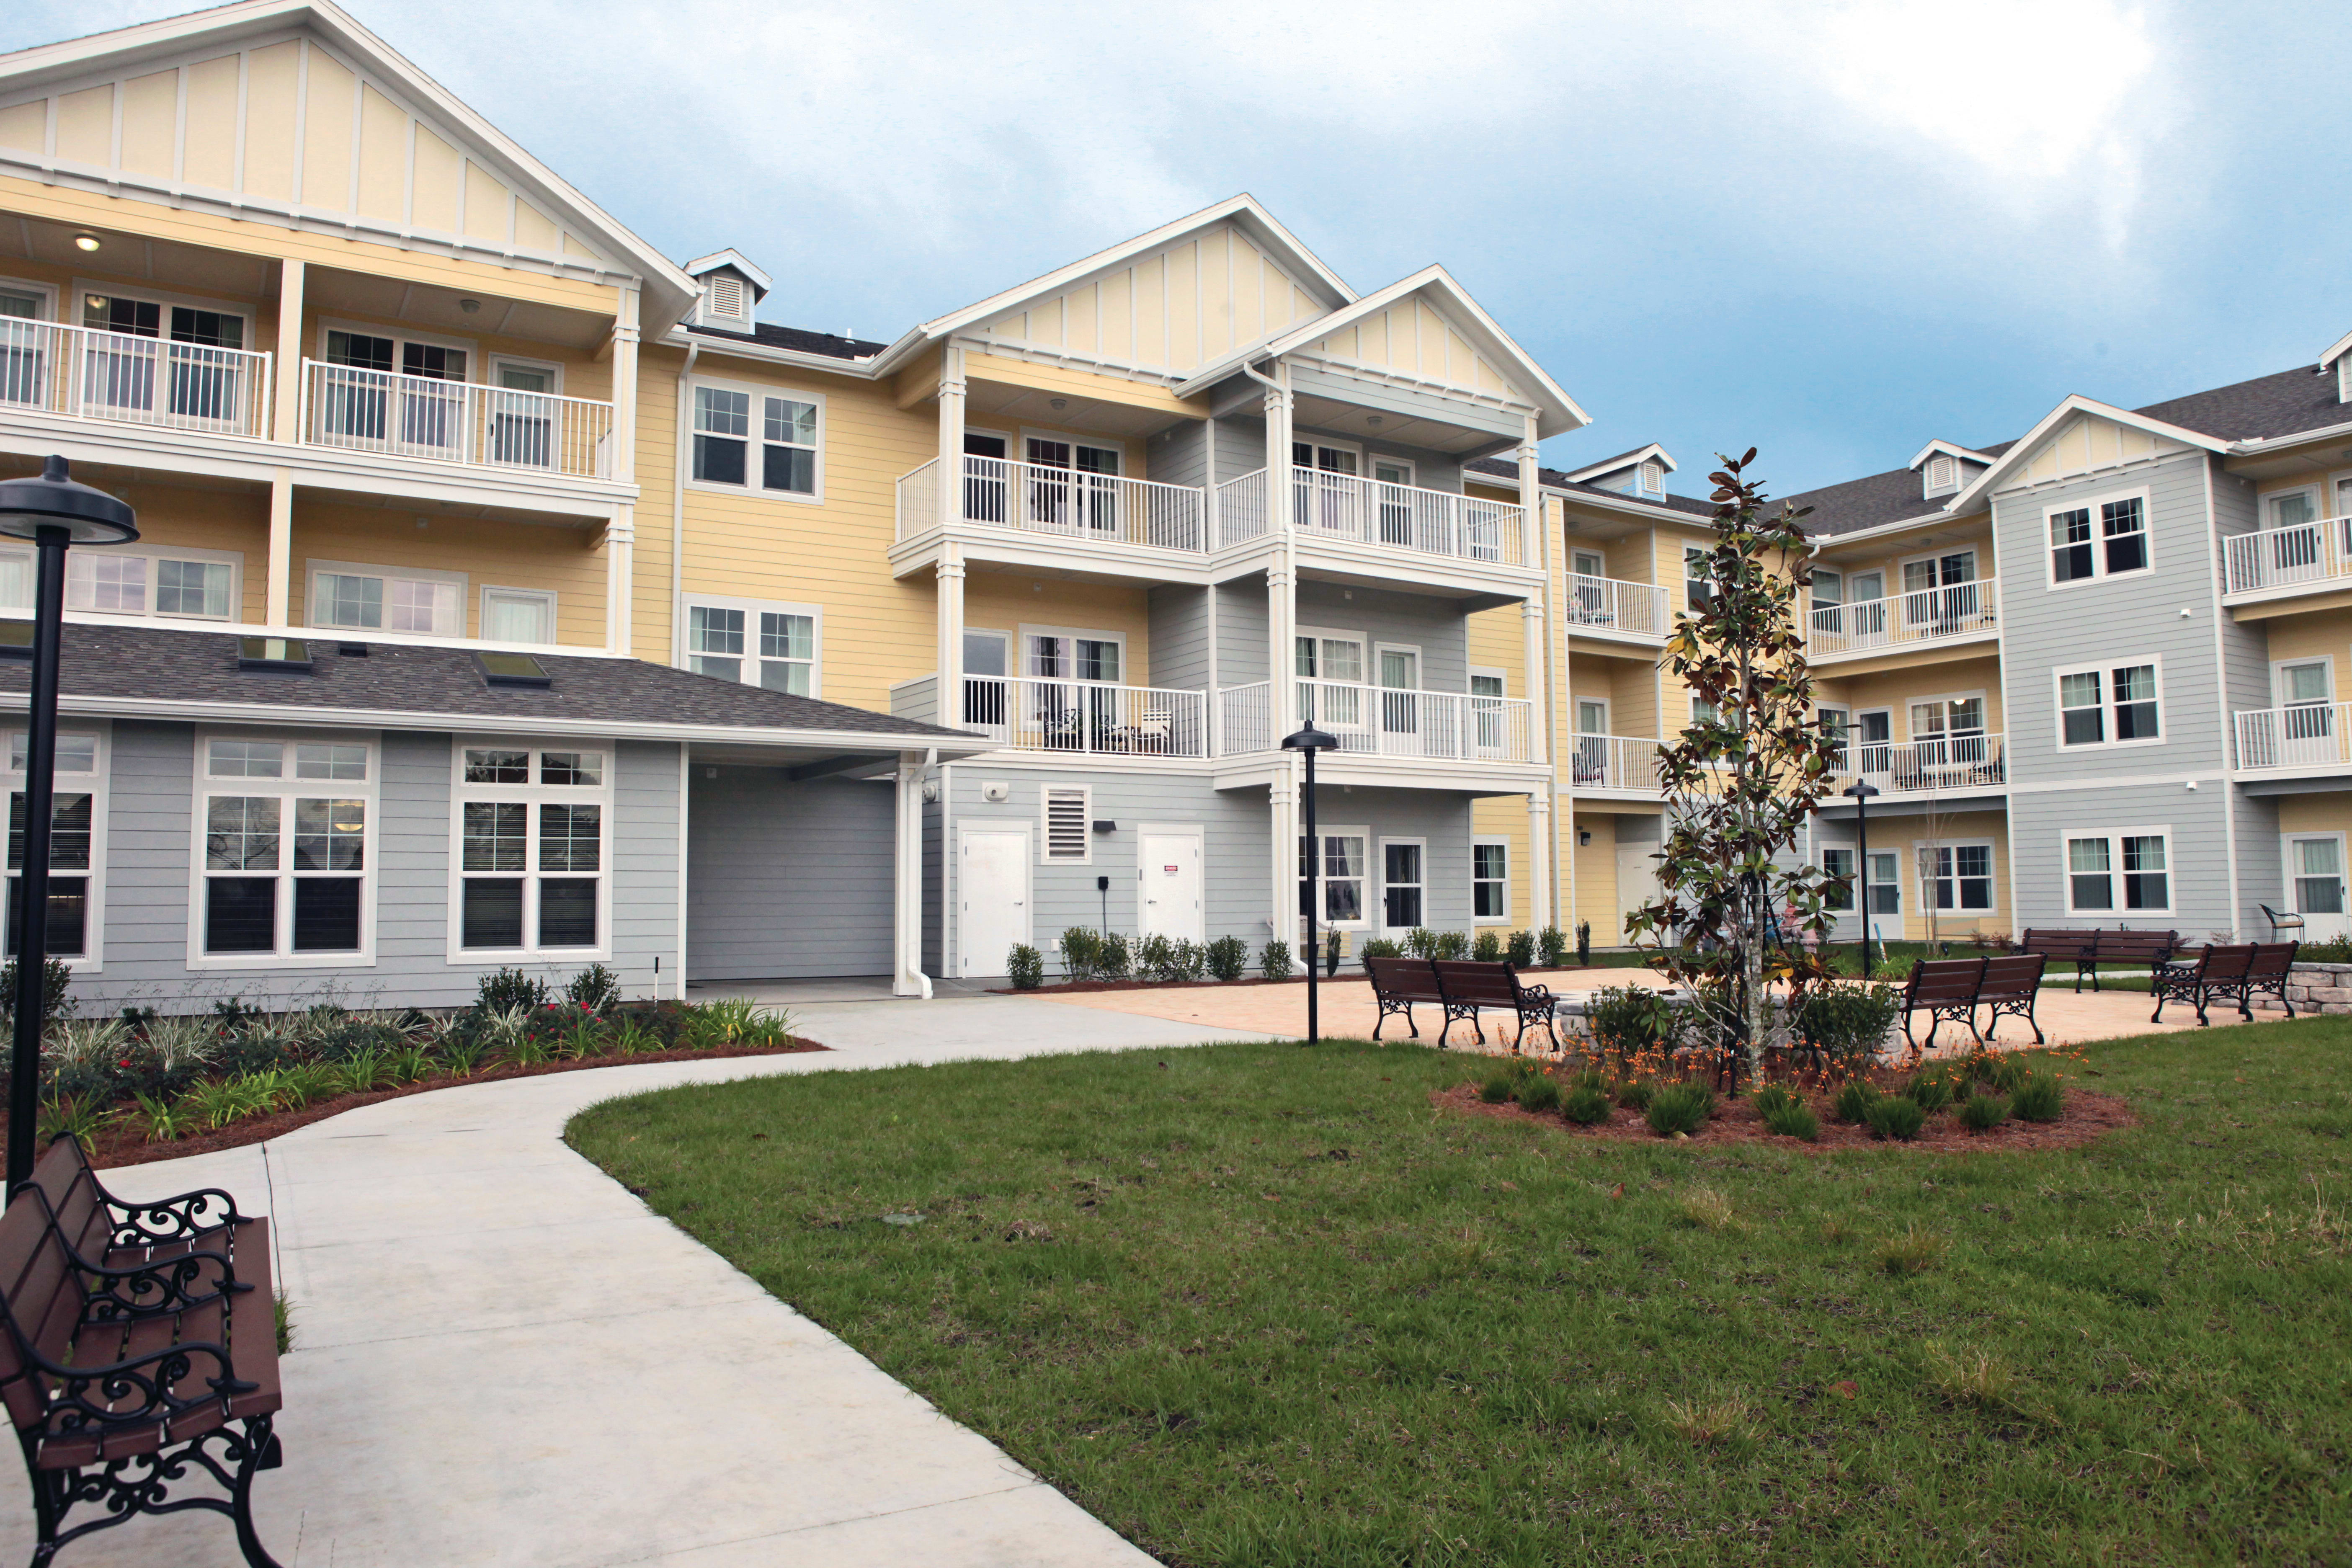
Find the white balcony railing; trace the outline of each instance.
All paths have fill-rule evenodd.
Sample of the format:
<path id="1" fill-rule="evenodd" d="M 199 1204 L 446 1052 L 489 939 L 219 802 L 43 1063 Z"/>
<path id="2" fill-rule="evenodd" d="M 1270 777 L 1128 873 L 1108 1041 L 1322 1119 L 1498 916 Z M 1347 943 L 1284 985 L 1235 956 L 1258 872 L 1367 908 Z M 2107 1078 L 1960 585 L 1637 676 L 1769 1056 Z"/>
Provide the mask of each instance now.
<path id="1" fill-rule="evenodd" d="M 1271 527 L 1266 503 L 1266 474 L 1263 468 L 1218 484 L 1218 546 L 1222 548 L 1265 536 Z"/>
<path id="2" fill-rule="evenodd" d="M 308 444 L 408 458 L 589 478 L 609 478 L 613 405 L 601 402 L 305 360 L 302 431 Z"/>
<path id="3" fill-rule="evenodd" d="M 2232 594 L 2305 584 L 2318 584 L 2352 576 L 2352 516 L 2315 520 L 2225 539 L 2225 592 Z"/>
<path id="4" fill-rule="evenodd" d="M 1569 576 L 1565 616 L 1571 631 L 1580 628 L 1663 638 L 1673 624 L 1669 593 L 1664 586 L 1584 575 Z"/>
<path id="5" fill-rule="evenodd" d="M 1930 793 L 1948 794 L 2002 785 L 2006 783 L 2003 736 L 1997 732 L 1959 732 L 1906 742 L 1853 742 L 1842 751 L 1834 773 L 1842 777 L 1864 776 L 1884 792 L 1901 794 Z"/>
<path id="6" fill-rule="evenodd" d="M 1514 504 L 1364 479 L 1354 475 L 1294 467 L 1292 470 L 1292 522 L 1305 538 L 1337 538 L 1480 562 L 1518 566 L 1531 560 L 1525 509 Z"/>
<path id="7" fill-rule="evenodd" d="M 0 405 L 84 418 L 257 437 L 265 434 L 272 362 L 270 354 L 0 316 Z"/>
<path id="8" fill-rule="evenodd" d="M 1203 496 L 1199 489 L 992 458 L 965 455 L 956 515 L 963 521 L 1053 536 L 1197 552 L 1206 548 Z M 899 479 L 900 538 L 904 539 L 927 530 L 939 519 L 936 458 Z"/>
<path id="9" fill-rule="evenodd" d="M 2332 768 L 2352 763 L 2352 703 L 2309 703 L 2236 712 L 2234 716 L 2238 768 L 2244 770 L 2276 770 L 2298 768 Z"/>
<path id="10" fill-rule="evenodd" d="M 1979 581 L 1916 591 L 1895 597 L 1815 607 L 1811 614 L 1810 653 L 1815 658 L 1963 638 L 1992 631 L 1997 626 L 1998 591 L 1993 581 Z"/>
<path id="11" fill-rule="evenodd" d="M 1198 758 L 1208 756 L 1205 692 L 1145 688 L 1091 681 L 967 675 L 964 679 L 964 701 L 959 727 L 979 731 L 1008 749 L 1083 754 Z"/>
<path id="12" fill-rule="evenodd" d="M 1223 689 L 1219 692 L 1220 712 L 1219 751 L 1221 755 L 1239 755 L 1275 749 L 1276 740 L 1272 683 L 1263 681 L 1240 687 Z"/>
<path id="13" fill-rule="evenodd" d="M 1341 752 L 1472 761 L 1531 762 L 1530 705 L 1523 700 L 1304 679 L 1297 681 L 1297 717 L 1301 723 L 1313 723 L 1338 737 Z M 1265 749 L 1275 742 L 1269 728 L 1263 736 L 1248 733 L 1255 745 L 1241 743 L 1244 731 L 1234 724 L 1230 707 L 1224 742 L 1228 752 Z"/>
<path id="14" fill-rule="evenodd" d="M 1659 757 L 1663 742 L 1652 739 L 1580 733 L 1570 743 L 1571 788 L 1581 791 L 1615 791 L 1654 794 L 1660 791 Z"/>

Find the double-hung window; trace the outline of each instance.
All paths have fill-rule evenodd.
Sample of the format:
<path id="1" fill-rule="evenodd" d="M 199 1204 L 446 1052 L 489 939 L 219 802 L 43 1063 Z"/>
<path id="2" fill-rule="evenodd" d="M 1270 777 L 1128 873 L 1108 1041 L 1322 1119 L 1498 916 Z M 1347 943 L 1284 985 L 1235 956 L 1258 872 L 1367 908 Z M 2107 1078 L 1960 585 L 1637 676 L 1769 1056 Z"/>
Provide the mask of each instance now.
<path id="1" fill-rule="evenodd" d="M 98 954 L 100 873 L 103 868 L 104 784 L 100 766 L 100 737 L 93 732 L 58 733 L 56 743 L 46 945 L 48 954 L 79 963 L 94 962 Z M 9 792 L 9 836 L 6 857 L 6 952 L 13 958 L 18 951 L 18 881 L 25 861 L 26 735 L 20 729 L 8 734 L 5 784 Z"/>
<path id="2" fill-rule="evenodd" d="M 692 478 L 697 484 L 807 500 L 821 497 L 823 399 L 818 395 L 772 392 L 759 387 L 698 384 L 692 387 Z"/>
<path id="3" fill-rule="evenodd" d="M 1298 681 L 1298 705 L 1302 721 L 1341 731 L 1364 731 L 1370 725 L 1364 689 L 1366 662 L 1365 643 L 1360 636 L 1327 632 L 1302 632 L 1296 637 L 1294 664 Z"/>
<path id="4" fill-rule="evenodd" d="M 444 637 L 464 637 L 464 574 L 414 568 L 394 568 L 315 560 L 310 563 L 309 622 L 314 627 L 361 630 L 379 630 Z"/>
<path id="5" fill-rule="evenodd" d="M 198 879 L 192 959 L 218 963 L 365 963 L 372 941 L 372 882 L 374 862 L 375 747 L 364 740 L 299 740 L 199 735 L 197 794 Z"/>
<path id="6" fill-rule="evenodd" d="M 1714 590 L 1709 551 L 1699 546 L 1686 545 L 1684 551 L 1686 604 L 1692 614 L 1703 613 L 1708 604 Z"/>
<path id="7" fill-rule="evenodd" d="M 238 604 L 241 554 L 197 550 L 120 548 L 68 553 L 66 605 L 68 610 L 119 616 L 227 620 L 234 619 Z M 25 583 L 29 595 L 30 563 L 5 574 L 6 584 Z M 21 607 L 6 591 L 0 587 L 0 605 Z"/>
<path id="8" fill-rule="evenodd" d="M 799 696 L 819 696 L 819 606 L 742 600 L 698 598 L 688 603 L 685 633 L 687 667 L 696 673 Z"/>
<path id="9" fill-rule="evenodd" d="M 1825 847 L 1821 852 L 1822 868 L 1829 880 L 1824 889 L 1824 908 L 1833 911 L 1851 911 L 1854 907 L 1854 849 Z"/>
<path id="10" fill-rule="evenodd" d="M 1508 861 L 1508 841 L 1501 838 L 1480 838 L 1473 842 L 1473 891 L 1474 919 L 1480 921 L 1507 921 L 1510 916 L 1507 872 Z"/>
<path id="11" fill-rule="evenodd" d="M 1939 910 L 1990 911 L 1993 907 L 1992 846 L 1989 843 L 1933 846 L 1924 855 L 1934 908 Z"/>
<path id="12" fill-rule="evenodd" d="M 1893 915 L 1901 913 L 1900 855 L 1895 852 L 1873 850 L 1867 858 L 1866 910 L 1870 915 Z"/>
<path id="13" fill-rule="evenodd" d="M 453 892 L 453 961 L 541 953 L 586 957 L 604 951 L 609 918 L 610 758 L 604 752 L 574 745 L 549 746 L 519 743 L 457 746 L 455 836 L 457 868 Z"/>
<path id="14" fill-rule="evenodd" d="M 2151 564 L 2145 495 L 2137 494 L 2049 510 L 2045 512 L 2051 582 L 2053 586 L 2085 582 L 2147 569 Z"/>
<path id="15" fill-rule="evenodd" d="M 1382 840 L 1382 924 L 1391 931 L 1408 931 L 1424 925 L 1425 848 L 1422 840 Z"/>
<path id="16" fill-rule="evenodd" d="M 1365 887 L 1368 831 L 1359 826 L 1320 833 L 1322 907 L 1318 918 L 1321 924 L 1329 926 L 1362 926 L 1366 918 Z M 1302 918 L 1311 911 L 1309 872 L 1316 868 L 1310 859 L 1311 841 L 1302 837 L 1299 842 L 1299 908 Z"/>
<path id="17" fill-rule="evenodd" d="M 2169 828 L 2144 828 L 2108 833 L 2069 834 L 2065 840 L 2068 913 L 2105 913 L 2160 914 L 2170 912 Z"/>
<path id="18" fill-rule="evenodd" d="M 2057 671 L 2060 745 L 2071 748 L 2160 740 L 2161 729 L 2158 666 L 2151 663 Z"/>

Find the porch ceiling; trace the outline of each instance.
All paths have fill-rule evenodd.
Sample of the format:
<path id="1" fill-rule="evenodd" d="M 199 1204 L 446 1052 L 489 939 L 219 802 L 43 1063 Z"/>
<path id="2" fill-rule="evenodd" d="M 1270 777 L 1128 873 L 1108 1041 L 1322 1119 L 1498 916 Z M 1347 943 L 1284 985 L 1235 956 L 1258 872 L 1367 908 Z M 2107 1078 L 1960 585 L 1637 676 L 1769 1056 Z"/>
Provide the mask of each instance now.
<path id="1" fill-rule="evenodd" d="M 1385 441 L 1465 457 L 1487 453 L 1505 444 L 1493 432 L 1307 394 L 1296 397 L 1294 419 L 1296 427 L 1370 440 Z"/>
<path id="2" fill-rule="evenodd" d="M 966 427 L 1002 427 L 1017 438 L 1023 427 L 1128 439 L 1144 438 L 1177 422 L 1165 410 L 1064 390 L 992 379 L 972 370 L 967 373 Z"/>

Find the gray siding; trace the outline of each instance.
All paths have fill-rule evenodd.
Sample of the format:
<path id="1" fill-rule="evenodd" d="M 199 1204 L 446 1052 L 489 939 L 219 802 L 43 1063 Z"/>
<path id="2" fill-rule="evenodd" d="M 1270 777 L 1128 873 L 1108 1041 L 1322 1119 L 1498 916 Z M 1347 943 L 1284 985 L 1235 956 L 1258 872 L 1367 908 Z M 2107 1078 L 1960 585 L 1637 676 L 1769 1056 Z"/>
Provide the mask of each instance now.
<path id="1" fill-rule="evenodd" d="M 1222 416 L 1216 419 L 1216 448 L 1213 478 L 1219 484 L 1265 467 L 1265 431 L 1263 415 L 1253 403 L 1251 413 Z"/>
<path id="2" fill-rule="evenodd" d="M 1160 433 L 1146 445 L 1146 478 L 1156 482 L 1201 488 L 1208 483 L 1206 422 L 1187 421 Z M 1223 477 L 1232 477 L 1232 472 L 1247 470 L 1227 470 Z"/>
<path id="3" fill-rule="evenodd" d="M 1159 688 L 1204 691 L 1210 689 L 1209 596 L 1215 590 L 1192 585 L 1158 584 L 1150 589 L 1147 595 L 1150 659 L 1149 684 Z"/>
<path id="4" fill-rule="evenodd" d="M 1363 477 L 1370 476 L 1370 458 L 1387 457 L 1410 460 L 1414 466 L 1413 485 L 1418 488 L 1460 493 L 1462 486 L 1460 458 L 1423 447 L 1358 435 L 1319 430 L 1301 426 L 1293 432 L 1297 441 L 1326 440 L 1361 447 L 1368 456 Z"/>
<path id="5" fill-rule="evenodd" d="M 794 784 L 782 769 L 719 766 L 715 779 L 698 764 L 690 780 L 688 967 L 695 982 L 784 977 L 887 974 L 893 962 L 894 784 L 823 777 Z"/>
<path id="6" fill-rule="evenodd" d="M 1368 910 L 1376 927 L 1383 915 L 1383 838 L 1423 839 L 1424 904 L 1423 923 L 1433 930 L 1470 931 L 1473 928 L 1471 874 L 1473 796 L 1429 792 L 1319 785 L 1317 791 L 1318 832 L 1327 834 L 1339 826 L 1368 828 Z M 1523 879 L 1525 868 L 1513 868 Z"/>
<path id="7" fill-rule="evenodd" d="M 1248 685 L 1268 679 L 1269 651 L 1268 592 L 1263 573 L 1217 585 L 1218 602 L 1218 679 L 1222 689 Z"/>
<path id="8" fill-rule="evenodd" d="M 618 973 L 626 995 L 651 994 L 656 954 L 661 955 L 661 974 L 667 988 L 675 989 L 680 897 L 679 816 L 688 803 L 681 798 L 681 751 L 676 744 L 624 742 L 617 743 L 613 852 L 612 967 Z"/>
<path id="9" fill-rule="evenodd" d="M 1297 625 L 1360 633 L 1367 637 L 1365 681 L 1377 684 L 1379 674 L 1375 644 L 1414 645 L 1421 650 L 1421 689 L 1463 693 L 1468 689 L 1467 623 L 1456 600 L 1308 581 L 1297 584 Z"/>
<path id="10" fill-rule="evenodd" d="M 193 726 L 119 721 L 113 726 L 103 914 L 103 978 L 94 975 L 77 981 L 76 993 L 86 997 L 118 997 L 184 979 L 191 890 L 193 785 Z"/>

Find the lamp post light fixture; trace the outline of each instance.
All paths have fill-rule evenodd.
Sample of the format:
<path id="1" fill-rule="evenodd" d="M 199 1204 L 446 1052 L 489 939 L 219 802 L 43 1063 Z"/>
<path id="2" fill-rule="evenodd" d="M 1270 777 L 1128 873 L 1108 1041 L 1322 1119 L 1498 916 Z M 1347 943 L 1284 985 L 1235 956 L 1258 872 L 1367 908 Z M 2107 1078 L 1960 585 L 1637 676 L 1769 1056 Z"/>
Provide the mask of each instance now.
<path id="1" fill-rule="evenodd" d="M 1856 802 L 1858 840 L 1854 897 L 1862 925 L 1863 981 L 1867 982 L 1872 974 L 1869 899 L 1869 856 L 1867 836 L 1866 801 L 1882 793 L 1865 781 L 1858 781 L 1841 793 Z"/>
<path id="2" fill-rule="evenodd" d="M 39 477 L 0 481 L 0 536 L 32 541 L 37 547 L 37 586 L 26 741 L 21 871 L 14 912 L 17 965 L 5 1182 L 10 1196 L 29 1178 L 34 1165 L 41 1036 L 46 1014 L 46 947 L 59 658 L 67 551 L 71 544 L 103 545 L 127 543 L 139 538 L 133 509 L 116 497 L 70 479 L 67 459 L 52 455 Z"/>
<path id="3" fill-rule="evenodd" d="M 1308 1044 L 1319 1044 L 1318 914 L 1319 903 L 1321 850 L 1317 833 L 1316 803 L 1316 759 L 1319 751 L 1337 748 L 1340 743 L 1337 736 L 1318 729 L 1311 721 L 1281 742 L 1282 750 L 1301 752 L 1305 759 L 1304 838 L 1307 876 L 1305 902 L 1307 919 L 1305 957 L 1307 990 Z"/>

